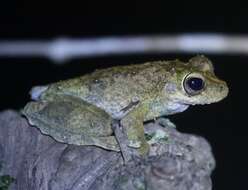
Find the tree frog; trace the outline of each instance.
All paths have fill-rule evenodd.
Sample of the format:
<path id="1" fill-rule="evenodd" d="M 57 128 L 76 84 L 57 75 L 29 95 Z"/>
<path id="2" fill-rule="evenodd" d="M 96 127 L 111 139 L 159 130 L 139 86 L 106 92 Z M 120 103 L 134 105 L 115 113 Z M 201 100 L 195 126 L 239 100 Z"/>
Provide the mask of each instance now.
<path id="1" fill-rule="evenodd" d="M 215 76 L 213 64 L 209 59 L 202 55 L 198 55 L 185 62 L 178 60 L 145 62 L 147 63 L 113 67 L 94 71 L 94 72 L 75 78 L 46 85 L 32 88 L 31 93 L 31 97 L 33 101 L 29 102 L 22 111 L 27 118 L 30 124 L 38 127 L 42 132 L 51 136 L 58 141 L 70 144 L 83 145 L 95 145 L 110 150 L 121 151 L 112 130 L 111 123 L 114 120 L 119 120 L 125 131 L 128 141 L 128 146 L 132 148 L 138 149 L 141 154 L 145 154 L 149 151 L 149 146 L 145 138 L 144 131 L 143 122 L 155 119 L 159 117 L 173 114 L 185 111 L 190 105 L 203 104 L 208 104 L 220 101 L 228 95 L 228 88 L 226 83 Z"/>

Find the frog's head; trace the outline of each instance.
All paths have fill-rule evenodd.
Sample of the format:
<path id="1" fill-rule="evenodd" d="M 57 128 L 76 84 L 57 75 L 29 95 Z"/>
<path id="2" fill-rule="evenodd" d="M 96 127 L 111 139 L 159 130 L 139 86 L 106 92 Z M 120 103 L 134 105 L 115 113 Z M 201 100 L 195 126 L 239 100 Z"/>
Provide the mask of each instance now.
<path id="1" fill-rule="evenodd" d="M 165 88 L 167 93 L 170 100 L 177 103 L 187 105 L 204 104 L 208 104 L 219 101 L 226 97 L 228 93 L 228 88 L 226 82 L 223 81 L 217 78 L 214 73 L 214 69 L 212 64 L 210 60 L 205 57 L 201 55 L 202 56 L 197 56 L 190 59 L 188 63 L 184 64 L 181 62 L 177 62 L 173 69 L 174 69 L 174 73 L 170 76 L 168 84 L 166 84 Z"/>

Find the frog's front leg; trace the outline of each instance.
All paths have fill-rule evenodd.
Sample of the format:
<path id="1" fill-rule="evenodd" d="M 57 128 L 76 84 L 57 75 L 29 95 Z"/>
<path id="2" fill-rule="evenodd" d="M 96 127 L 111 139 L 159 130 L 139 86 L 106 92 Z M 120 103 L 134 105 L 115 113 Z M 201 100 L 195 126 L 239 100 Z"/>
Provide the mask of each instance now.
<path id="1" fill-rule="evenodd" d="M 146 141 L 144 133 L 144 128 L 143 123 L 146 110 L 144 106 L 140 106 L 136 108 L 128 113 L 125 117 L 121 119 L 121 125 L 123 128 L 127 136 L 128 140 L 128 146 L 132 148 L 137 149 L 139 154 L 143 156 L 144 156 L 148 153 L 149 149 L 149 146 L 147 142 Z"/>

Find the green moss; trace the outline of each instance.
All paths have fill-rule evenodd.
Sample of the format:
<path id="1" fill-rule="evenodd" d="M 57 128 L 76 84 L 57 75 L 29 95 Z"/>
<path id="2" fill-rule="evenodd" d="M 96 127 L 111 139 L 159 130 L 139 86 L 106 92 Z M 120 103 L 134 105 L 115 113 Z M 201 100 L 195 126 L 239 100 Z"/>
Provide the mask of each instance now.
<path id="1" fill-rule="evenodd" d="M 138 180 L 134 182 L 134 186 L 136 190 L 145 190 L 146 188 L 143 180 L 141 181 L 142 180 Z"/>
<path id="2" fill-rule="evenodd" d="M 163 137 L 165 138 L 161 138 L 160 137 L 159 142 L 168 143 L 169 141 L 169 137 Z"/>
<path id="3" fill-rule="evenodd" d="M 124 184 L 128 183 L 129 178 L 126 176 L 120 176 L 118 179 L 118 183 L 123 184 Z"/>
<path id="4" fill-rule="evenodd" d="M 152 139 L 153 138 L 155 134 L 154 133 L 150 134 L 145 133 L 145 137 L 146 141 L 148 141 Z"/>
<path id="5" fill-rule="evenodd" d="M 4 175 L 0 176 L 0 190 L 8 190 L 11 183 L 14 182 L 15 179 L 9 175 Z"/>
<path id="6" fill-rule="evenodd" d="M 11 183 L 14 182 L 15 179 L 9 175 L 0 175 L 0 190 L 8 190 Z M 2 164 L 0 161 L 0 173 L 2 169 Z"/>

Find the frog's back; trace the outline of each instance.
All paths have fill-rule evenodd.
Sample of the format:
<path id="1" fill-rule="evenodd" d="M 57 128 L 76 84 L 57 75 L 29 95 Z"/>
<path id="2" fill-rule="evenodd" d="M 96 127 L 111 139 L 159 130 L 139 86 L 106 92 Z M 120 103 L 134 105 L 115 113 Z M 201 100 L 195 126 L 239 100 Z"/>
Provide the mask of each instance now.
<path id="1" fill-rule="evenodd" d="M 78 97 L 96 106 L 101 108 L 107 112 L 111 114 L 112 117 L 118 118 L 122 117 L 122 110 L 123 110 L 132 104 L 135 104 L 139 102 L 143 102 L 147 98 L 149 98 L 155 94 L 159 85 L 162 81 L 163 83 L 166 69 L 162 67 L 161 62 L 154 62 L 152 63 L 148 63 L 136 65 L 118 66 L 100 70 L 96 70 L 95 72 L 77 78 L 59 82 L 49 86 L 48 93 L 50 88 L 54 92 L 56 87 L 58 93 L 61 93 L 71 95 Z"/>

